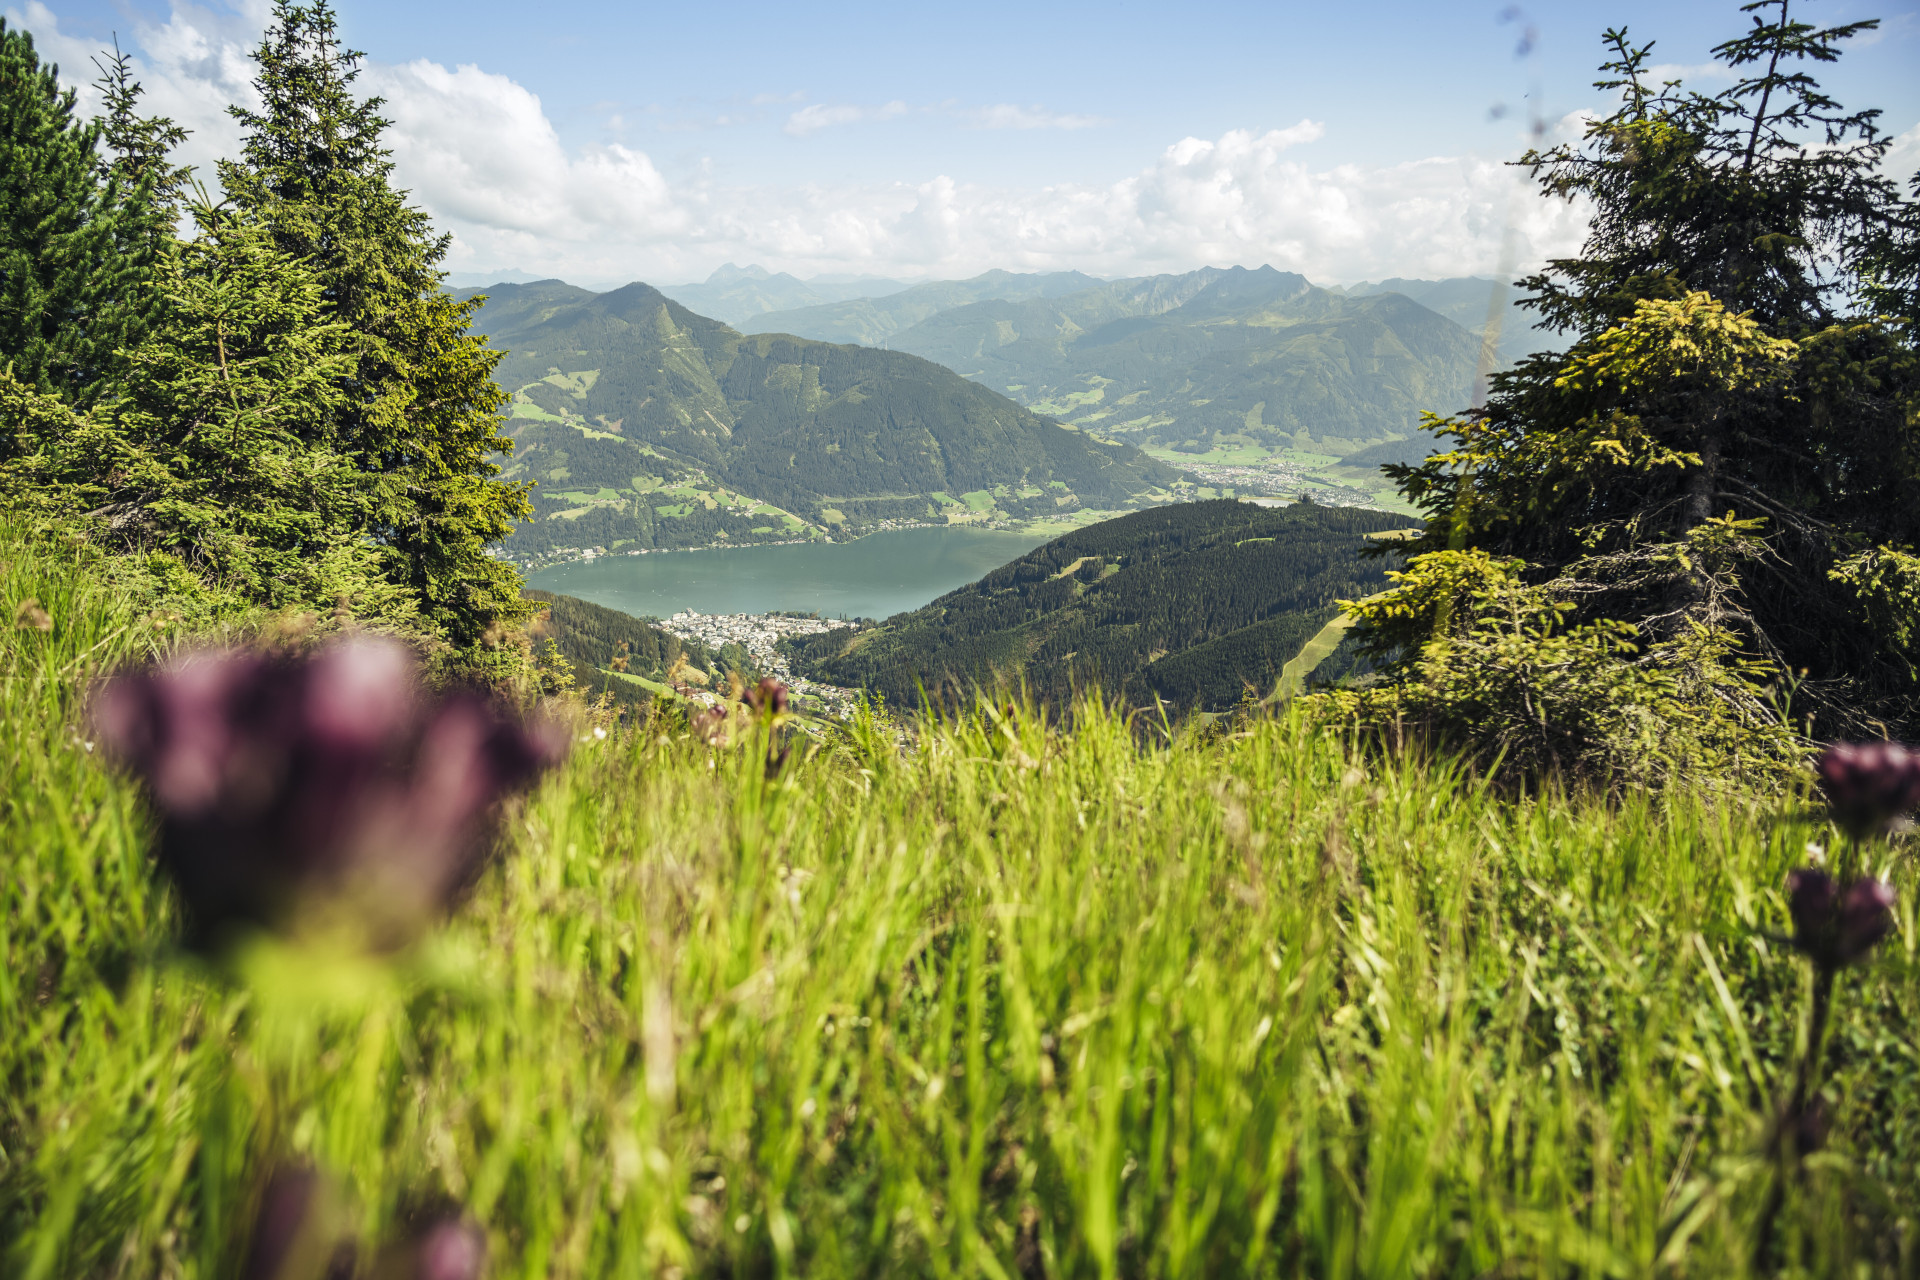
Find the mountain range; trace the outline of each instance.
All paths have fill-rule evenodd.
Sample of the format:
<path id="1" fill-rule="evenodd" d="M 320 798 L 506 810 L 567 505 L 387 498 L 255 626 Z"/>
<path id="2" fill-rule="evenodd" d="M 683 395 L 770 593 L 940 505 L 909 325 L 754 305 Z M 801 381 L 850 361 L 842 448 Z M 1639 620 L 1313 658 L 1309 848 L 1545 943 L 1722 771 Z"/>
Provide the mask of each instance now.
<path id="1" fill-rule="evenodd" d="M 750 336 L 689 310 L 643 283 L 600 294 L 553 281 L 491 287 L 474 326 L 507 351 L 495 376 L 514 391 L 508 430 L 516 445 L 505 475 L 536 481 L 536 518 L 507 541 L 510 554 L 530 557 L 561 548 L 645 549 L 816 536 L 829 529 L 867 526 L 888 519 L 964 521 L 989 516 L 1030 517 L 1168 499 L 1179 473 L 1133 448 L 1063 426 L 945 368 L 912 355 L 772 334 Z"/>
<path id="2" fill-rule="evenodd" d="M 1276 509 L 1227 499 L 1142 510 L 1070 532 L 924 607 L 854 633 L 830 632 L 789 646 L 791 661 L 815 679 L 875 691 L 897 707 L 913 707 L 924 689 L 935 695 L 1022 680 L 1031 693 L 1057 705 L 1091 684 L 1141 707 L 1163 701 L 1182 710 L 1219 710 L 1238 702 L 1246 691 L 1271 692 L 1283 669 L 1337 613 L 1337 600 L 1368 595 L 1384 586 L 1385 561 L 1367 555 L 1371 536 L 1410 526 L 1407 518 L 1374 511 L 1298 504 Z"/>
<path id="3" fill-rule="evenodd" d="M 1426 441 L 1414 439 L 1422 410 L 1450 411 L 1467 405 L 1478 352 L 1476 338 L 1461 326 L 1399 293 L 1349 297 L 1316 287 L 1298 274 L 1235 267 L 1113 282 L 1050 298 L 982 301 L 945 310 L 891 336 L 891 347 L 926 357 L 1070 424 L 1129 441 L 1197 454 L 1249 446 L 1339 458 L 1377 446 L 1409 441 L 1423 454 Z"/>

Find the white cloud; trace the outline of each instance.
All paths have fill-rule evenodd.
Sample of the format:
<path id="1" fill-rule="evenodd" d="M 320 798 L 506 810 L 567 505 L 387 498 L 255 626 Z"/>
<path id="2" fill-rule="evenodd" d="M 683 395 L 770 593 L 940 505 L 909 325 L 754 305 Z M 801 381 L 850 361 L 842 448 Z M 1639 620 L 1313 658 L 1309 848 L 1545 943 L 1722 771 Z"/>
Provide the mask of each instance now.
<path id="1" fill-rule="evenodd" d="M 905 102 L 896 100 L 877 107 L 842 104 L 837 105 L 811 104 L 791 113 L 783 129 L 791 136 L 802 137 L 830 127 L 866 121 L 890 119 L 906 114 L 909 108 Z"/>
<path id="2" fill-rule="evenodd" d="M 203 181 L 213 183 L 213 161 L 237 152 L 241 131 L 227 111 L 228 104 L 258 105 L 251 83 L 255 70 L 250 56 L 269 14 L 266 0 L 247 0 L 241 13 L 222 13 L 188 3 L 175 3 L 166 23 L 136 22 L 122 34 L 122 50 L 135 55 L 132 66 L 145 91 L 141 106 L 146 114 L 168 116 L 191 133 L 179 154 L 180 162 L 195 165 Z M 99 110 L 100 98 L 92 83 L 97 74 L 93 59 L 105 62 L 108 50 L 99 42 L 61 32 L 58 18 L 39 0 L 30 0 L 23 10 L 6 8 L 8 22 L 32 32 L 42 59 L 58 63 L 63 82 L 78 90 L 80 111 L 89 115 Z"/>
<path id="3" fill-rule="evenodd" d="M 1889 177 L 1904 184 L 1920 170 L 1920 122 L 1893 138 L 1891 146 L 1882 161 L 1882 171 Z"/>
<path id="4" fill-rule="evenodd" d="M 1524 268 L 1576 247 L 1585 229 L 1582 210 L 1538 200 L 1505 163 L 1471 156 L 1434 157 L 1385 166 L 1313 164 L 1294 150 L 1327 134 L 1320 121 L 1180 139 L 1128 173 L 1104 181 L 1016 187 L 959 181 L 932 166 L 911 180 L 868 184 L 721 185 L 705 163 L 670 181 L 644 151 L 614 142 L 575 147 L 560 137 L 537 96 L 508 77 L 473 66 L 419 61 L 367 67 L 361 87 L 385 97 L 398 180 L 455 240 L 448 267 L 461 271 L 515 268 L 587 282 L 695 279 L 728 259 L 786 270 L 922 277 L 969 275 L 994 266 L 1025 270 L 1076 268 L 1100 275 L 1131 275 L 1215 265 L 1270 263 L 1330 283 L 1393 276 L 1442 276 L 1494 271 L 1511 224 Z M 196 130 L 187 158 L 203 165 L 236 147 L 239 131 L 223 110 L 229 101 L 252 101 L 250 51 L 266 18 L 260 0 L 236 16 L 177 2 L 165 23 L 140 25 L 132 33 L 149 106 Z M 922 112 L 989 128 L 1086 128 L 1097 121 L 1024 105 L 913 107 L 898 101 L 877 105 L 807 103 L 784 122 L 790 135 Z M 39 0 L 11 11 L 76 83 L 90 77 L 88 42 L 68 37 Z M 1902 134 L 1903 155 L 1920 141 Z"/>

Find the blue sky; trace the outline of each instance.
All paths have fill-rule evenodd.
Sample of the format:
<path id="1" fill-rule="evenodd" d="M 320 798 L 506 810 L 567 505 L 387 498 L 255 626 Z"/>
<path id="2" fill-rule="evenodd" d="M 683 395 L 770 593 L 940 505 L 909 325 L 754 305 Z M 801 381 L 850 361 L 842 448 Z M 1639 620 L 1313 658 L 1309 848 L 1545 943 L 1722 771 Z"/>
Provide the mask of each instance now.
<path id="1" fill-rule="evenodd" d="M 774 269 L 919 277 L 1070 266 L 1105 276 L 1266 261 L 1328 281 L 1494 271 L 1511 226 L 1509 261 L 1533 261 L 1578 243 L 1581 211 L 1515 197 L 1507 160 L 1521 149 L 1530 112 L 1564 134 L 1605 101 L 1590 88 L 1602 26 L 1624 23 L 1663 63 L 1715 88 L 1708 50 L 1742 23 L 1734 3 L 1584 4 L 1278 3 L 709 6 L 591 3 L 376 4 L 342 0 L 346 37 L 370 55 L 366 83 L 389 97 L 401 180 L 455 237 L 454 267 L 477 272 L 515 267 L 594 283 L 699 278 L 721 261 L 758 261 Z M 260 4 L 36 3 L 6 10 L 72 73 L 112 31 L 137 54 L 156 103 L 197 130 L 191 158 L 204 162 L 233 141 L 219 104 L 245 92 L 245 53 L 264 21 Z M 1884 28 L 1822 77 L 1844 102 L 1881 106 L 1907 172 L 1920 158 L 1920 3 L 1801 0 L 1796 12 L 1821 24 L 1879 15 Z"/>

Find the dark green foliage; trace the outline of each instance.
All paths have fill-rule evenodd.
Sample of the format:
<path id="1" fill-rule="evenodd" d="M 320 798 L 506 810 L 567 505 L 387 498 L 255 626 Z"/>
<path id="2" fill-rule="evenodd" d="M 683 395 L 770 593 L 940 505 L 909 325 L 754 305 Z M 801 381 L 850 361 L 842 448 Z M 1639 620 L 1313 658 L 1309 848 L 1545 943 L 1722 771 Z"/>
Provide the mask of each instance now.
<path id="1" fill-rule="evenodd" d="M 1385 578 L 1365 554 L 1368 534 L 1406 526 L 1403 518 L 1365 510 L 1303 506 L 1274 509 L 1222 499 L 1143 511 L 1090 526 L 1052 542 L 917 611 L 898 616 L 851 639 L 831 633 L 795 650 L 820 680 L 872 689 L 897 706 L 913 706 L 922 685 L 932 692 L 1025 679 L 1037 697 L 1063 704 L 1075 687 L 1097 685 L 1143 706 L 1160 697 L 1182 707 L 1221 708 L 1238 702 L 1248 686 L 1270 693 L 1281 668 L 1335 612 L 1338 599 L 1376 592 Z"/>
<path id="2" fill-rule="evenodd" d="M 1553 634 L 1617 637 L 1644 675 L 1714 702 L 1649 712 L 1670 724 L 1734 713 L 1767 743 L 1781 743 L 1782 711 L 1761 689 L 1769 675 L 1800 672 L 1791 717 L 1823 735 L 1920 731 L 1920 696 L 1910 638 L 1920 632 L 1920 359 L 1902 325 L 1846 312 L 1870 287 L 1916 215 L 1875 168 L 1887 145 L 1869 112 L 1847 112 L 1827 98 L 1803 68 L 1832 60 L 1861 24 L 1819 31 L 1790 20 L 1782 0 L 1765 0 L 1746 34 L 1715 51 L 1737 82 L 1715 96 L 1646 83 L 1651 50 L 1612 30 L 1605 87 L 1624 91 L 1619 111 L 1590 125 L 1585 142 L 1527 156 L 1547 192 L 1592 200 L 1596 213 L 1582 254 L 1527 282 L 1545 319 L 1576 340 L 1566 357 L 1539 357 L 1497 379 L 1485 412 L 1437 422 L 1452 448 L 1422 465 L 1387 468 L 1430 520 L 1422 538 L 1406 544 L 1416 573 L 1440 582 L 1454 571 L 1435 557 L 1475 553 L 1518 562 L 1513 590 L 1544 589 L 1557 606 Z M 1431 672 L 1454 666 L 1429 645 L 1462 642 L 1499 622 L 1511 590 L 1487 594 L 1412 591 L 1426 606 L 1373 611 L 1368 641 L 1374 653 Z M 1514 614 L 1504 626 L 1516 641 L 1525 629 Z"/>
<path id="3" fill-rule="evenodd" d="M 116 352 L 138 342 L 150 317 L 142 278 L 151 261 L 135 247 L 152 218 L 151 185 L 101 173 L 97 150 L 104 136 L 102 123 L 81 123 L 74 118 L 74 92 L 59 89 L 56 66 L 40 63 L 30 35 L 0 21 L 0 364 L 24 385 L 65 395 L 84 405 L 103 394 L 116 366 Z M 6 455 L 8 428 L 0 427 L 0 459 Z"/>
<path id="4" fill-rule="evenodd" d="M 261 110 L 230 109 L 246 131 L 241 157 L 220 165 L 221 184 L 235 204 L 267 227 L 281 251 L 306 261 L 321 281 L 322 295 L 348 333 L 354 372 L 341 380 L 336 441 L 360 475 L 362 532 L 376 544 L 387 577 L 414 593 L 427 620 L 459 647 L 471 646 L 496 620 L 521 616 L 514 571 L 485 553 L 527 509 L 520 489 L 500 481 L 493 456 L 511 447 L 498 431 L 503 396 L 491 375 L 500 356 L 467 330 L 477 302 L 457 302 L 442 291 L 440 266 L 449 242 L 389 181 L 393 164 L 381 143 L 380 99 L 359 99 L 354 90 L 361 55 L 339 46 L 334 12 L 324 1 L 307 7 L 279 0 L 256 56 Z"/>
<path id="5" fill-rule="evenodd" d="M 270 607 L 331 606 L 344 595 L 358 613 L 406 625 L 416 620 L 416 603 L 382 576 L 379 552 L 360 535 L 365 496 L 349 458 L 336 447 L 340 386 L 354 367 L 346 331 L 322 301 L 320 284 L 310 269 L 276 249 L 263 228 L 233 214 L 199 207 L 200 233 L 191 243 L 168 247 L 159 277 L 169 322 L 127 355 L 127 370 L 114 395 L 83 416 L 16 388 L 11 405 L 28 447 L 9 472 L 22 496 L 39 496 L 66 518 L 79 518 L 104 543 L 135 557 L 164 557 L 149 566 L 164 577 L 175 561 L 208 587 Z"/>
<path id="6" fill-rule="evenodd" d="M 931 494 L 1007 488 L 1001 507 L 1018 516 L 1049 514 L 1064 505 L 1120 506 L 1177 475 L 1134 450 L 1061 428 L 944 369 L 907 355 L 771 335 L 746 337 L 637 283 L 602 296 L 550 282 L 500 288 L 474 321 L 510 350 L 500 374 L 537 413 L 521 413 L 511 425 L 519 450 L 511 476 L 536 479 L 549 492 L 613 490 L 616 505 L 557 523 L 548 517 L 570 503 L 537 493 L 541 522 L 513 539 L 515 550 L 534 551 L 550 545 L 608 546 L 622 539 L 650 546 L 702 545 L 720 534 L 745 541 L 766 518 L 686 508 L 685 497 L 658 492 L 660 485 L 687 479 L 744 493 L 821 526 L 835 510 L 852 522 L 884 518 L 927 519 Z"/>
<path id="7" fill-rule="evenodd" d="M 610 693 L 616 703 L 633 706 L 649 702 L 655 693 L 621 674 L 662 682 L 681 657 L 704 671 L 713 672 L 718 659 L 700 642 L 682 640 L 641 619 L 570 596 L 529 589 L 522 596 L 542 610 L 536 630 L 541 637 L 552 640 L 559 653 L 573 667 L 579 693 L 591 700 Z"/>

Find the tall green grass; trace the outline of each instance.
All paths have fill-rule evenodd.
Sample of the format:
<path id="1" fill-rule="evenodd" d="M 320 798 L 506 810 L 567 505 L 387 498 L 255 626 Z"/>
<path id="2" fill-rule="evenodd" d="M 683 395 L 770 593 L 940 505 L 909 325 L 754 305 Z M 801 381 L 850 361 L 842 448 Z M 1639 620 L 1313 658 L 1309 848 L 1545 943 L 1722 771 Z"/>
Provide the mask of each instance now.
<path id="1" fill-rule="evenodd" d="M 1763 1132 L 1802 1025 L 1803 966 L 1764 934 L 1786 928 L 1781 879 L 1831 834 L 1810 810 L 1643 799 L 1616 805 L 1502 799 L 1446 766 L 1364 757 L 1285 718 L 1145 748 L 1126 723 L 1085 706 L 1068 736 L 1031 714 L 982 706 L 901 751 L 877 725 L 855 725 L 768 783 L 757 747 L 714 753 L 661 723 L 578 745 L 571 763 L 515 814 L 501 862 L 443 931 L 384 970 L 266 952 L 239 978 L 176 955 L 170 904 L 148 877 L 139 807 L 86 749 L 77 691 L 88 674 L 156 644 L 63 550 L 6 546 L 5 618 L 35 595 L 56 623 L 0 641 L 6 734 L 0 744 L 0 1080 L 0 1269 L 10 1276 L 231 1276 L 264 1169 L 296 1152 L 339 1174 L 369 1241 L 427 1195 L 457 1199 L 489 1229 L 498 1276 L 1743 1276 L 1770 1173 Z M 1915 879 L 1909 844 L 1885 868 L 1902 890 L 1899 934 L 1842 982 L 1835 1034 L 1834 1134 L 1785 1201 L 1783 1255 L 1804 1275 L 1914 1275 L 1920 1194 Z"/>

